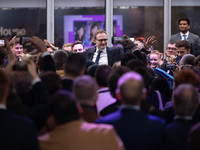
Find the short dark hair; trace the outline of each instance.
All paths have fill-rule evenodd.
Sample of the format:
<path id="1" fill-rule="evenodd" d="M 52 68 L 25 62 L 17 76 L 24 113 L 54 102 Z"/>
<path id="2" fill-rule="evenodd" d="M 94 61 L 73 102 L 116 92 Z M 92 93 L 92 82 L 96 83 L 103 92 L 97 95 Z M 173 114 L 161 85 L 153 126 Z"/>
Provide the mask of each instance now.
<path id="1" fill-rule="evenodd" d="M 75 54 L 71 54 L 68 58 L 66 62 L 64 70 L 65 72 L 66 73 L 75 77 L 79 76 L 84 69 L 85 71 L 86 64 L 86 60 L 84 56 L 82 55 L 84 54 L 73 53 Z"/>
<path id="2" fill-rule="evenodd" d="M 190 19 L 186 18 L 180 18 L 178 21 L 178 25 L 180 22 L 181 21 L 187 21 L 187 24 L 190 25 L 191 23 Z"/>
<path id="3" fill-rule="evenodd" d="M 121 66 L 125 66 L 125 65 L 128 61 L 137 59 L 138 58 L 134 55 L 136 54 L 130 53 L 123 53 L 120 58 L 121 62 Z"/>
<path id="4" fill-rule="evenodd" d="M 131 71 L 128 67 L 123 66 L 119 66 L 121 67 L 118 67 L 112 70 L 108 78 L 108 84 L 110 91 L 111 95 L 115 98 L 116 97 L 115 95 L 115 91 L 117 87 L 117 83 L 119 78 L 125 73 Z"/>
<path id="5" fill-rule="evenodd" d="M 63 70 L 63 63 L 64 65 L 68 57 L 68 54 L 62 50 L 59 50 L 55 51 L 55 52 L 53 56 L 54 62 L 55 62 L 56 70 Z"/>
<path id="6" fill-rule="evenodd" d="M 50 111 L 53 116 L 54 116 L 56 123 L 57 124 L 63 124 L 74 120 L 78 120 L 80 118 L 80 114 L 77 105 L 78 105 L 73 94 L 71 92 L 64 90 L 60 90 L 57 92 L 51 97 L 50 102 Z"/>
<path id="7" fill-rule="evenodd" d="M 60 77 L 56 72 L 50 71 L 46 71 L 48 72 L 45 72 L 41 74 L 40 73 L 40 77 L 42 81 L 45 85 L 48 91 L 51 95 L 60 89 Z"/>
<path id="8" fill-rule="evenodd" d="M 107 65 L 101 65 L 99 66 L 98 67 L 96 71 L 95 76 L 98 86 L 99 85 L 100 86 L 107 87 L 108 85 L 108 77 L 111 71 L 111 67 Z"/>
<path id="9" fill-rule="evenodd" d="M 184 40 L 180 40 L 182 41 L 177 42 L 175 46 L 178 48 L 183 47 L 187 50 L 191 49 L 191 45 L 188 41 Z"/>

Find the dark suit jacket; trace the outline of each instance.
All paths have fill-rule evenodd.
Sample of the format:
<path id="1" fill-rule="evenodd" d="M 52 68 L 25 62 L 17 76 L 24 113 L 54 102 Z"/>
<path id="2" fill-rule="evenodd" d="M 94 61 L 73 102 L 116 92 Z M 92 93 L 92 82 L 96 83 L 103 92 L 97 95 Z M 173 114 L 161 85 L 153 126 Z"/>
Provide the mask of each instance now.
<path id="1" fill-rule="evenodd" d="M 108 59 L 108 65 L 112 67 L 112 65 L 116 62 L 120 60 L 120 57 L 123 52 L 120 48 L 116 47 L 111 47 L 113 48 L 107 47 L 106 48 Z M 87 59 L 88 59 L 92 60 L 95 52 L 96 51 L 96 47 L 91 47 L 93 48 L 89 48 L 83 53 L 86 58 Z"/>
<path id="2" fill-rule="evenodd" d="M 189 31 L 188 42 L 190 42 L 191 46 L 191 54 L 196 55 L 194 56 L 198 56 L 200 53 L 200 40 L 199 36 L 194 34 L 190 32 Z M 178 34 L 172 35 L 172 38 L 171 36 L 170 41 L 178 42 L 181 41 L 181 37 L 180 33 L 176 33 Z"/>
<path id="3" fill-rule="evenodd" d="M 182 119 L 177 119 L 175 120 L 166 126 L 166 144 L 165 142 L 166 148 L 168 150 L 168 149 L 171 150 L 185 150 L 186 148 L 187 139 L 189 132 L 190 129 L 193 125 L 192 121 L 190 121 Z"/>
<path id="4" fill-rule="evenodd" d="M 114 126 L 118 134 L 121 138 L 124 143 L 126 149 L 129 150 L 155 150 L 162 149 L 163 140 L 164 136 L 164 120 L 155 116 L 151 115 L 146 115 L 144 114 L 140 111 L 134 109 L 128 108 L 121 108 L 117 110 L 117 111 L 110 114 L 101 118 L 97 119 L 96 123 L 103 123 L 110 124 Z"/>
<path id="5" fill-rule="evenodd" d="M 36 129 L 33 122 L 30 120 L 26 118 L 18 116 L 8 112 L 7 110 L 0 109 L 0 149 L 3 150 L 39 150 L 39 148 L 37 138 L 37 134 Z"/>

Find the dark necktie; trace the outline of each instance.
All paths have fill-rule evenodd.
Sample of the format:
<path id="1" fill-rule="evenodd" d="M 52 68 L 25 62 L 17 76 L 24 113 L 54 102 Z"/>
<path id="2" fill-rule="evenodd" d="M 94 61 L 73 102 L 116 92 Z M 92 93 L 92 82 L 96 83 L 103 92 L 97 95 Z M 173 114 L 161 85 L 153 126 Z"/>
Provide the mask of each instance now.
<path id="1" fill-rule="evenodd" d="M 187 40 L 186 37 L 188 35 L 184 35 L 183 34 L 184 40 Z"/>
<path id="2" fill-rule="evenodd" d="M 98 64 L 99 63 L 100 55 L 102 51 L 98 50 L 98 52 L 95 62 L 95 64 Z"/>

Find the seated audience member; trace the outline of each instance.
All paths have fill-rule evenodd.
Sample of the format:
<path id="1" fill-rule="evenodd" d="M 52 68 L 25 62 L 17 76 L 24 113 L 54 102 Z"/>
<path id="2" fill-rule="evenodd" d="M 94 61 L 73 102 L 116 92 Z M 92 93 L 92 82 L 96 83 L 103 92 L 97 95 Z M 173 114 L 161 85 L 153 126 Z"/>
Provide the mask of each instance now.
<path id="1" fill-rule="evenodd" d="M 83 76 L 78 77 L 74 80 L 73 87 L 73 92 L 77 100 L 81 105 L 83 111 L 82 114 L 84 120 L 88 122 L 93 122 L 93 124 L 98 117 L 99 117 L 97 114 L 96 104 L 97 96 L 97 91 L 98 87 L 96 83 L 91 77 L 87 75 L 83 75 Z"/>
<path id="2" fill-rule="evenodd" d="M 56 50 L 53 56 L 53 58 L 55 65 L 56 69 L 56 73 L 62 78 L 64 75 L 64 65 L 68 57 L 68 54 L 61 50 L 57 50 L 57 52 Z"/>
<path id="3" fill-rule="evenodd" d="M 98 97 L 96 102 L 97 110 L 98 114 L 103 114 L 107 113 L 105 111 L 110 108 L 111 110 L 114 106 L 115 108 L 116 99 L 112 97 L 112 94 L 111 96 L 110 91 L 108 85 L 108 77 L 111 71 L 111 67 L 107 65 L 100 65 L 97 69 L 95 74 L 95 78 L 98 85 L 98 89 L 97 94 L 98 92 Z"/>
<path id="4" fill-rule="evenodd" d="M 187 84 L 180 84 L 175 90 L 173 94 L 173 102 L 175 114 L 174 120 L 170 123 L 166 125 L 166 141 L 165 146 L 166 144 L 166 149 L 175 150 L 186 150 L 186 147 L 187 139 L 189 131 L 193 124 L 192 122 L 192 118 L 194 114 L 198 107 L 199 95 L 196 87 L 191 86 L 193 85 Z"/>
<path id="5" fill-rule="evenodd" d="M 70 55 L 66 61 L 64 69 L 64 76 L 61 80 L 62 88 L 63 89 L 67 90 L 72 91 L 72 87 L 73 81 L 76 77 L 83 75 L 85 72 L 86 65 L 86 61 L 85 57 L 81 54 L 73 54 L 71 55 Z"/>
<path id="6" fill-rule="evenodd" d="M 83 53 L 85 50 L 83 42 L 79 41 L 74 41 L 72 44 L 71 48 L 73 53 Z"/>
<path id="7" fill-rule="evenodd" d="M 150 60 L 150 67 L 154 68 L 153 69 L 157 67 L 160 68 L 162 64 L 163 63 L 161 59 L 161 55 L 159 51 L 155 50 L 154 50 L 149 54 Z"/>
<path id="8" fill-rule="evenodd" d="M 182 69 L 193 69 L 194 67 L 194 62 L 195 56 L 191 54 L 185 54 L 184 56 L 183 54 L 182 60 L 181 58 L 179 68 Z"/>
<path id="9" fill-rule="evenodd" d="M 63 45 L 62 48 L 64 50 L 69 51 L 67 52 L 72 52 L 71 48 L 72 44 L 73 43 L 67 43 Z"/>
<path id="10" fill-rule="evenodd" d="M 177 42 L 176 45 L 177 50 L 177 54 L 180 60 L 182 58 L 184 54 L 190 54 L 191 49 L 191 45 L 188 41 L 184 40 Z"/>
<path id="11" fill-rule="evenodd" d="M 200 135 L 200 123 L 198 123 L 194 125 L 190 130 L 187 141 L 187 150 L 199 150 L 200 148 L 200 141 L 199 143 Z"/>
<path id="12" fill-rule="evenodd" d="M 4 71 L 0 70 L 0 123 L 1 121 L 0 128 L 0 139 L 1 143 L 0 145 L 0 149 L 5 150 L 10 150 L 14 149 L 25 150 L 29 149 L 30 150 L 39 150 L 39 148 L 37 138 L 37 133 L 36 128 L 33 121 L 27 118 L 19 116 L 15 114 L 9 112 L 6 107 L 6 101 L 8 96 L 9 90 L 9 81 L 8 76 Z"/>
<path id="13" fill-rule="evenodd" d="M 51 102 L 50 107 L 51 114 L 54 119 L 56 123 L 56 126 L 51 132 L 39 137 L 40 145 L 40 150 L 56 150 L 54 149 L 64 150 L 68 149 L 75 150 L 80 150 L 78 149 L 87 150 L 93 150 L 91 149 L 100 150 L 107 150 L 105 149 L 115 150 L 124 149 L 121 141 L 115 132 L 112 126 L 108 125 L 98 125 L 93 123 L 89 123 L 82 120 L 80 115 L 80 107 L 77 103 L 72 93 L 64 90 L 60 90 L 51 98 Z"/>
<path id="14" fill-rule="evenodd" d="M 123 75 L 119 80 L 117 86 L 116 92 L 116 96 L 122 101 L 123 105 L 117 111 L 107 115 L 101 118 L 97 119 L 96 123 L 104 123 L 113 125 L 124 143 L 126 150 L 147 150 L 163 149 L 164 131 L 164 120 L 155 116 L 150 115 L 146 115 L 140 111 L 140 106 L 141 100 L 145 98 L 145 89 L 143 81 L 142 76 L 135 72 L 128 72 Z"/>

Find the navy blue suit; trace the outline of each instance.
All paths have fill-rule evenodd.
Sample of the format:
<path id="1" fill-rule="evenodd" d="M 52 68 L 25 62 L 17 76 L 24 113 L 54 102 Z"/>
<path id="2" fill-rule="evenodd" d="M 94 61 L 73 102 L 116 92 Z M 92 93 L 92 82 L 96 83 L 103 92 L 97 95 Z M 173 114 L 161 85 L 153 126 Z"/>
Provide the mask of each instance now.
<path id="1" fill-rule="evenodd" d="M 129 150 L 157 150 L 162 149 L 164 136 L 164 123 L 166 123 L 162 119 L 152 115 L 148 115 L 144 114 L 140 111 L 132 108 L 121 108 L 117 110 L 117 111 L 96 120 L 97 123 L 103 123 L 110 124 L 114 126 L 118 134 L 124 143 L 126 149 Z"/>
<path id="2" fill-rule="evenodd" d="M 3 150 L 39 150 L 38 142 L 37 138 L 37 134 L 36 129 L 33 122 L 32 121 L 28 119 L 11 113 L 6 110 L 0 109 L 0 149 Z"/>
<path id="3" fill-rule="evenodd" d="M 116 62 L 120 60 L 120 57 L 123 52 L 120 48 L 116 47 L 111 47 L 113 48 L 107 47 L 106 48 L 108 59 L 108 65 L 112 67 L 112 65 Z M 87 59 L 88 59 L 92 60 L 95 52 L 96 51 L 96 47 L 91 47 L 93 48 L 89 48 L 83 53 L 86 58 Z"/>

